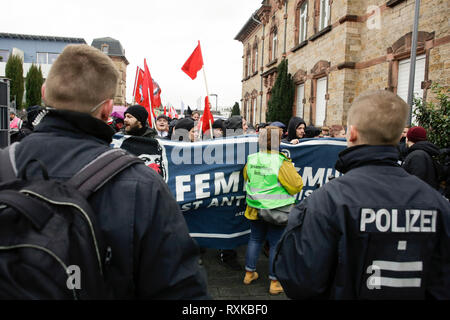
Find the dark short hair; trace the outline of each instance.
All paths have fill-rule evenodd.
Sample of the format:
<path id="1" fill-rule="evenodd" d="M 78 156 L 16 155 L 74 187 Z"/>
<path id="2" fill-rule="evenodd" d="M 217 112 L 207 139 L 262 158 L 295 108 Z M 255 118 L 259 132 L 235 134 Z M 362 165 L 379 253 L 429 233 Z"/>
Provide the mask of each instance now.
<path id="1" fill-rule="evenodd" d="M 165 119 L 169 124 L 170 120 L 169 117 L 165 116 L 167 115 L 161 114 L 157 117 L 156 121 L 157 121 L 162 118 Z"/>

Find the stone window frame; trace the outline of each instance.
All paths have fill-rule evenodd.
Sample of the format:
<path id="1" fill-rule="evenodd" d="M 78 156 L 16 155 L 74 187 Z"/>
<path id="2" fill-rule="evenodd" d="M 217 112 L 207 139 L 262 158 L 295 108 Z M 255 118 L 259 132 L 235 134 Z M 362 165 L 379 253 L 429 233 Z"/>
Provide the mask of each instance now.
<path id="1" fill-rule="evenodd" d="M 251 48 L 250 44 L 248 44 L 245 56 L 245 69 L 244 76 L 247 80 L 251 75 Z"/>
<path id="2" fill-rule="evenodd" d="M 310 103 L 310 123 L 314 126 L 316 119 L 316 108 L 317 96 L 316 98 L 317 90 L 317 83 L 318 79 L 325 77 L 327 78 L 327 84 L 325 100 L 328 101 L 329 99 L 329 95 L 328 91 L 329 87 L 329 76 L 331 63 L 329 61 L 319 60 L 310 71 L 311 75 L 311 88 L 309 101 Z M 328 108 L 328 102 L 325 109 L 325 113 L 324 124 L 328 123 L 327 122 Z"/>
<path id="3" fill-rule="evenodd" d="M 332 0 L 316 0 L 316 2 L 318 6 L 317 8 L 319 12 L 318 14 L 317 27 L 317 31 L 319 32 L 323 30 L 331 24 L 331 8 Z M 323 12 L 322 7 L 322 3 L 326 1 L 328 4 L 327 3 L 328 11 L 328 15 L 326 23 L 326 25 L 322 26 L 321 27 Z"/>
<path id="4" fill-rule="evenodd" d="M 250 95 L 248 92 L 244 95 L 243 104 L 243 114 L 242 116 L 247 120 L 248 103 L 249 101 Z"/>
<path id="5" fill-rule="evenodd" d="M 306 88 L 307 74 L 306 70 L 300 69 L 298 70 L 297 70 L 292 79 L 293 79 L 294 84 L 296 87 L 302 84 L 305 85 L 305 90 Z M 294 117 L 297 113 L 297 90 L 295 90 L 294 98 L 294 102 L 292 110 L 292 114 Z M 305 113 L 306 101 L 306 96 L 304 96 L 303 101 L 303 117 Z"/>
<path id="6" fill-rule="evenodd" d="M 411 58 L 412 31 L 404 35 L 394 42 L 392 46 L 387 49 L 387 59 L 389 63 L 388 86 L 388 90 L 396 94 L 398 86 L 398 74 L 400 61 Z M 435 36 L 434 32 L 428 33 L 430 32 L 418 31 L 418 38 L 416 56 L 425 54 L 425 77 L 421 84 L 421 88 L 423 89 L 423 100 L 426 101 L 428 89 L 431 87 L 431 80 L 429 80 L 429 71 L 430 53 Z"/>
<path id="7" fill-rule="evenodd" d="M 270 28 L 269 44 L 269 56 L 268 54 L 269 61 L 269 65 L 276 61 L 277 60 L 277 56 L 276 56 L 278 52 L 277 51 L 279 43 L 278 38 L 278 27 L 279 26 L 275 25 Z M 276 35 L 276 39 L 275 48 L 274 47 L 274 38 Z"/>
<path id="8" fill-rule="evenodd" d="M 309 16 L 308 12 L 309 8 L 309 1 L 307 0 L 299 0 L 296 5 L 295 8 L 295 33 L 294 31 L 295 40 L 294 42 L 296 47 L 302 44 L 306 44 L 308 40 L 307 41 L 308 28 Z M 301 9 L 305 4 L 306 6 L 306 12 L 305 33 L 305 37 L 306 38 L 301 41 L 300 42 L 301 20 Z"/>
<path id="9" fill-rule="evenodd" d="M 272 89 L 271 87 L 267 90 L 266 95 L 266 113 L 269 108 L 269 102 L 271 98 L 272 92 L 271 93 Z M 266 120 L 267 122 L 267 119 Z"/>
<path id="10" fill-rule="evenodd" d="M 101 46 L 101 50 L 103 53 L 108 55 L 109 53 L 109 45 L 107 44 L 102 44 Z"/>
<path id="11" fill-rule="evenodd" d="M 258 71 L 258 66 L 259 52 L 258 54 L 259 47 L 259 42 L 257 38 L 255 36 L 255 40 L 254 43 L 252 47 L 252 76 L 256 75 Z"/>
<path id="12" fill-rule="evenodd" d="M 321 11 L 320 9 L 322 0 L 311 0 L 314 1 L 314 16 L 313 14 L 314 19 L 313 24 L 314 35 L 312 36 L 307 40 L 312 41 L 313 41 L 332 30 L 331 15 L 332 17 L 332 8 L 333 0 L 328 0 L 329 2 L 329 11 L 328 22 L 327 26 L 322 29 L 319 30 L 320 19 L 321 15 Z"/>
<path id="13" fill-rule="evenodd" d="M 254 89 L 251 94 L 250 97 L 250 106 L 249 119 L 245 119 L 251 124 L 256 124 L 257 102 L 258 91 L 255 89 Z M 255 114 L 253 114 L 253 103 L 255 103 Z"/>

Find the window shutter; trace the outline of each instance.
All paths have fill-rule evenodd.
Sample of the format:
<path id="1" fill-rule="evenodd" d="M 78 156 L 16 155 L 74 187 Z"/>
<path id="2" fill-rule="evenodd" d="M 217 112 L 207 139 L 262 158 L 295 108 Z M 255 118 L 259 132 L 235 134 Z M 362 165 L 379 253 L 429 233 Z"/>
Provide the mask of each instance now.
<path id="1" fill-rule="evenodd" d="M 406 102 L 407 102 L 409 82 L 410 64 L 410 59 L 406 59 L 399 62 L 399 64 L 397 94 L 400 97 Z M 425 55 L 421 55 L 416 57 L 416 66 L 414 84 L 414 96 L 423 97 L 423 91 L 421 88 L 421 84 L 425 77 Z"/>
<path id="2" fill-rule="evenodd" d="M 317 80 L 316 104 L 316 110 L 315 125 L 318 126 L 323 126 L 326 114 L 326 98 L 325 100 L 327 85 L 327 79 L 328 78 L 324 77 Z"/>
<path id="3" fill-rule="evenodd" d="M 256 123 L 256 99 L 257 98 L 253 99 L 253 111 L 252 124 L 255 123 Z"/>
<path id="4" fill-rule="evenodd" d="M 304 84 L 301 84 L 297 86 L 297 101 L 296 106 L 297 104 L 296 116 L 299 117 L 303 118 L 304 110 L 304 103 L 303 105 L 304 97 Z"/>

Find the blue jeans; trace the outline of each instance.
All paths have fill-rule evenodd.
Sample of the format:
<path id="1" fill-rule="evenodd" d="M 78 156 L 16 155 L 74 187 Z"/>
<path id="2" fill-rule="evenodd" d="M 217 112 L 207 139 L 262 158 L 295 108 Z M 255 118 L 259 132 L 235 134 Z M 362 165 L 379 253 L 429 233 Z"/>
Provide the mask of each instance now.
<path id="1" fill-rule="evenodd" d="M 246 271 L 256 271 L 256 267 L 260 252 L 265 240 L 267 239 L 269 243 L 270 247 L 269 256 L 269 278 L 272 280 L 277 280 L 277 279 L 273 271 L 273 263 L 275 256 L 276 245 L 281 238 L 282 235 L 285 228 L 284 226 L 279 226 L 273 225 L 261 220 L 251 220 L 251 232 L 246 254 L 246 265 L 245 267 Z"/>

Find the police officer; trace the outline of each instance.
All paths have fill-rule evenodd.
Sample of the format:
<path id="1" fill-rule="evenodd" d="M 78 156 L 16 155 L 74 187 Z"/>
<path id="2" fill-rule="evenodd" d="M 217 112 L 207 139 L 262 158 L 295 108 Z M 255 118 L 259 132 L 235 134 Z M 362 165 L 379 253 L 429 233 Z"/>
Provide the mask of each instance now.
<path id="1" fill-rule="evenodd" d="M 435 190 L 418 178 L 409 174 L 397 165 L 398 153 L 396 147 L 407 118 L 409 107 L 402 99 L 388 91 L 371 91 L 356 99 L 348 113 L 347 149 L 340 153 L 335 168 L 345 175 L 331 181 L 313 193 L 291 211 L 287 228 L 280 241 L 274 265 L 275 273 L 289 298 L 364 299 L 422 299 L 427 298 L 450 299 L 450 203 Z"/>

